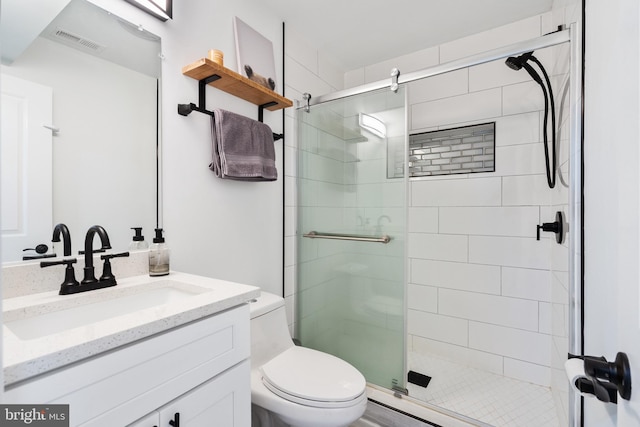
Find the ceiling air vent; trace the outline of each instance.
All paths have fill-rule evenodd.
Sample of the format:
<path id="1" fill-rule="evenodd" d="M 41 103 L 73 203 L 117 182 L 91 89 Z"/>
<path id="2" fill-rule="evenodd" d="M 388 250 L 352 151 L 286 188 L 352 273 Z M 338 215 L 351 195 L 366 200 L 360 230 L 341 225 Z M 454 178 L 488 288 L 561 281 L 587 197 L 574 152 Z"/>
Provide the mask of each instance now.
<path id="1" fill-rule="evenodd" d="M 105 46 L 93 41 L 75 34 L 63 29 L 58 28 L 52 33 L 53 39 L 64 43 L 70 46 L 78 48 L 78 49 L 87 50 L 97 53 L 102 52 L 105 48 Z"/>

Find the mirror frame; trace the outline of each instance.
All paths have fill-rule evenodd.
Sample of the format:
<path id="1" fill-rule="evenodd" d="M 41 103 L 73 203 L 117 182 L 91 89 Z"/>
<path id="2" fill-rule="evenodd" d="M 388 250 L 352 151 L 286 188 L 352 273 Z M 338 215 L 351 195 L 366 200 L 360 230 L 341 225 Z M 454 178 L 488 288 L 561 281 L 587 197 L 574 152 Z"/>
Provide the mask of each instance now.
<path id="1" fill-rule="evenodd" d="M 164 5 L 159 4 L 159 2 L 155 0 L 124 0 L 154 17 L 164 22 L 173 17 L 172 15 L 173 11 L 172 4 L 172 0 L 164 0 Z"/>

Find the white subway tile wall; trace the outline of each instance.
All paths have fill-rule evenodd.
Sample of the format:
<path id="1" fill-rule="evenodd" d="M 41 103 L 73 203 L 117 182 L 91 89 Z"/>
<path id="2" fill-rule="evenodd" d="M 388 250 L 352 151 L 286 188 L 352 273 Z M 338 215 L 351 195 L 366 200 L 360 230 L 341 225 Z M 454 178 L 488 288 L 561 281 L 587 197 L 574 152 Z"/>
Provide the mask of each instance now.
<path id="1" fill-rule="evenodd" d="M 428 127 L 452 125 L 475 120 L 483 120 L 501 116 L 502 114 L 502 92 L 501 88 L 496 88 L 483 91 L 418 103 L 410 105 L 410 115 L 413 131 Z"/>
<path id="2" fill-rule="evenodd" d="M 516 379 L 554 388 L 556 402 L 567 389 L 562 386 L 559 366 L 564 359 L 560 352 L 567 349 L 567 303 L 566 283 L 567 259 L 566 244 L 560 245 L 546 232 L 536 241 L 536 225 L 553 220 L 556 210 L 567 210 L 567 189 L 560 185 L 552 191 L 546 183 L 542 126 L 544 110 L 543 96 L 538 84 L 532 81 L 527 73 L 510 70 L 501 60 L 409 84 L 410 133 L 495 121 L 495 171 L 488 173 L 415 178 L 410 183 L 408 258 L 409 262 L 409 350 L 418 354 L 446 356 L 450 360 Z M 541 16 L 440 46 L 441 63 L 501 45 L 507 38 L 512 42 L 539 36 L 542 20 Z M 560 46 L 539 51 L 536 55 L 552 74 L 556 95 L 566 86 L 567 52 Z M 568 131 L 563 127 L 559 154 L 563 166 L 568 158 Z M 560 124 L 568 116 L 566 108 L 558 114 Z"/>

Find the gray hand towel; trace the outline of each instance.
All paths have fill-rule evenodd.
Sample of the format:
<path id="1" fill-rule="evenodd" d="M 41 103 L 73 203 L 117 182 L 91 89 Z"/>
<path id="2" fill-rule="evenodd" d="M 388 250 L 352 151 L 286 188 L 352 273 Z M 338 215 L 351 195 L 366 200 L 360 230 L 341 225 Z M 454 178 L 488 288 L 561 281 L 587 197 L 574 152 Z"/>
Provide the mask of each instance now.
<path id="1" fill-rule="evenodd" d="M 275 150 L 272 130 L 265 124 L 238 114 L 223 110 L 216 109 L 211 119 L 212 145 L 212 163 L 210 167 L 219 178 L 253 181 L 272 181 L 277 179 L 277 170 L 275 164 Z"/>

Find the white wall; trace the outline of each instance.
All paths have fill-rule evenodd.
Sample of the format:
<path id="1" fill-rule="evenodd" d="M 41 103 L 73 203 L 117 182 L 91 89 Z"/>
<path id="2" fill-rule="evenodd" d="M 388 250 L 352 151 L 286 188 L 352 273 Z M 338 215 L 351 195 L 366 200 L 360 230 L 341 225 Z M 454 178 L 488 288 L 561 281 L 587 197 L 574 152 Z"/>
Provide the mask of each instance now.
<path id="1" fill-rule="evenodd" d="M 163 164 L 164 225 L 167 242 L 172 250 L 171 268 L 182 271 L 255 285 L 275 293 L 281 293 L 282 283 L 282 199 L 281 182 L 241 182 L 217 179 L 208 168 L 211 158 L 210 125 L 208 116 L 196 113 L 184 118 L 176 113 L 177 103 L 198 102 L 198 82 L 180 73 L 182 67 L 206 55 L 208 50 L 214 48 L 225 52 L 225 65 L 232 69 L 237 69 L 233 31 L 233 17 L 237 16 L 273 42 L 278 81 L 282 74 L 279 59 L 282 55 L 280 21 L 268 11 L 246 1 L 230 2 L 191 1 L 187 2 L 174 2 L 174 19 L 166 24 L 170 32 L 163 40 L 163 49 L 166 58 L 163 70 Z M 213 88 L 207 88 L 207 109 L 222 108 L 257 119 L 258 107 Z M 273 113 L 266 111 L 264 120 L 276 133 L 281 131 L 281 112 Z M 282 141 L 278 141 L 275 146 L 278 169 L 282 167 Z"/>
<path id="2" fill-rule="evenodd" d="M 625 335 L 618 324 L 620 302 L 629 296 L 619 290 L 630 284 L 638 285 L 637 258 L 638 237 L 637 233 L 638 219 L 634 214 L 638 208 L 638 132 L 639 102 L 638 83 L 640 72 L 638 57 L 640 45 L 638 28 L 640 22 L 638 2 L 634 0 L 586 0 L 585 82 L 584 159 L 585 163 L 584 232 L 585 296 L 585 354 L 605 357 L 612 361 L 618 351 L 629 351 L 620 339 Z M 604 404 L 593 399 L 585 399 L 585 426 L 602 427 L 618 425 L 637 425 L 637 413 L 633 424 L 620 423 L 615 413 L 626 405 Z M 637 365 L 637 355 L 630 353 L 631 360 Z M 628 325 L 630 331 L 637 325 Z"/>

